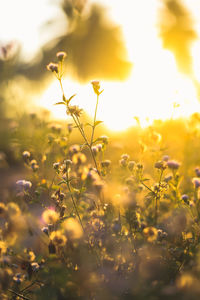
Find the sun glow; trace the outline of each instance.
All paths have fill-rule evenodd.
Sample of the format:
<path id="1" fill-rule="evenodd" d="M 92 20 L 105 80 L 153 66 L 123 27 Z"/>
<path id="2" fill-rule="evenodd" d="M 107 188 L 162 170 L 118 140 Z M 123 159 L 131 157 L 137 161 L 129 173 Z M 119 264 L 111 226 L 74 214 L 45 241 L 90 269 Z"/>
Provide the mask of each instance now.
<path id="1" fill-rule="evenodd" d="M 179 117 L 187 117 L 193 113 L 200 111 L 200 107 L 197 94 L 196 83 L 200 82 L 200 38 L 196 40 L 191 49 L 191 53 L 193 58 L 193 77 L 185 76 L 178 71 L 174 55 L 169 51 L 163 49 L 161 39 L 159 38 L 157 24 L 157 16 L 160 5 L 160 1 L 156 0 L 134 0 L 130 1 L 112 0 L 90 0 L 91 3 L 97 2 L 108 7 L 108 13 L 113 21 L 117 24 L 121 25 L 130 60 L 133 64 L 133 68 L 130 76 L 125 82 L 110 82 L 102 81 L 101 85 L 104 91 L 100 98 L 100 102 L 97 119 L 104 121 L 105 125 L 114 130 L 124 130 L 136 123 L 134 117 L 138 117 L 142 126 L 146 126 L 156 119 L 167 119 Z M 39 26 L 50 18 L 54 18 L 56 14 L 62 16 L 61 9 L 56 9 L 56 5 L 50 5 L 48 0 L 42 2 L 38 0 L 32 1 L 19 0 L 16 5 L 22 10 L 13 7 L 12 11 L 9 10 L 12 1 L 12 7 L 15 1 L 9 0 L 4 3 L 4 11 L 0 10 L 2 28 L 6 28 L 5 34 L 0 32 L 1 40 L 14 38 L 23 42 L 25 52 L 29 58 L 43 42 L 49 39 L 47 37 L 38 36 Z M 77 97 L 73 101 L 85 110 L 89 115 L 93 116 L 96 99 L 90 84 L 80 85 L 68 77 L 64 78 L 64 87 L 68 97 L 77 92 Z M 62 97 L 59 87 L 58 82 L 54 81 L 40 98 L 39 105 L 50 110 L 56 118 L 66 118 L 66 113 L 62 106 L 52 105 Z M 197 33 L 200 37 L 200 19 L 197 13 L 200 9 L 200 5 L 194 0 L 185 0 L 186 5 L 190 8 L 195 20 Z M 8 12 L 13 20 L 13 22 L 8 22 Z M 55 23 L 55 28 L 60 28 L 61 23 Z M 15 21 L 16 26 L 12 26 Z M 26 10 L 26 14 L 22 13 Z"/>
<path id="2" fill-rule="evenodd" d="M 117 0 L 113 1 L 109 1 L 109 11 L 112 18 L 122 25 L 124 36 L 128 50 L 130 60 L 133 62 L 134 67 L 128 80 L 124 82 L 101 82 L 104 91 L 101 97 L 98 115 L 98 119 L 103 120 L 106 126 L 113 130 L 124 130 L 136 123 L 134 116 L 138 117 L 142 126 L 145 126 L 151 123 L 156 119 L 162 119 L 162 120 L 179 117 L 189 117 L 192 113 L 200 111 L 200 107 L 195 86 L 192 79 L 180 73 L 177 69 L 175 58 L 171 52 L 163 49 L 161 40 L 158 35 L 158 31 L 156 25 L 156 15 L 158 7 L 158 1 L 154 0 L 144 1 L 126 1 L 123 4 L 124 10 L 121 9 L 121 1 Z M 76 103 L 85 110 L 90 115 L 94 114 L 95 99 L 90 84 L 82 86 L 74 82 L 68 78 L 64 81 L 64 85 L 71 94 L 78 93 Z M 56 107 L 51 104 L 58 94 L 58 86 L 54 82 L 49 89 L 43 96 L 40 103 L 51 110 L 56 117 L 66 118 L 66 115 L 62 107 Z M 194 67 L 194 77 L 200 81 L 200 41 L 193 45 L 192 51 Z M 148 9 L 143 9 L 144 5 L 148 5 Z"/>

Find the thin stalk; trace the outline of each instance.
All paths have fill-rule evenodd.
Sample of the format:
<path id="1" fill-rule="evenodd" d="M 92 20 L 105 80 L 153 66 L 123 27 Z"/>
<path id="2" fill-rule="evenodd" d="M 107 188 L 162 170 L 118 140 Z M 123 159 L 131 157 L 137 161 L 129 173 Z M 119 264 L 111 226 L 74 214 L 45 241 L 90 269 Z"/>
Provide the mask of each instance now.
<path id="1" fill-rule="evenodd" d="M 159 196 L 157 191 L 155 199 L 155 225 L 157 225 L 158 213 L 158 204 Z M 161 171 L 159 181 L 159 190 L 160 188 L 161 182 L 163 173 L 163 169 L 161 169 Z"/>
<path id="2" fill-rule="evenodd" d="M 82 136 L 85 142 L 85 143 L 89 149 L 95 165 L 95 169 L 96 168 L 99 175 L 100 175 L 95 157 L 91 147 L 91 142 L 90 144 L 81 125 L 78 117 L 75 117 L 71 112 L 70 114 L 74 121 Z M 61 78 L 58 78 L 63 95 L 65 98 L 64 91 Z M 95 116 L 94 120 L 96 120 L 96 115 L 97 111 L 98 101 L 97 102 L 95 112 Z M 68 104 L 67 103 L 67 108 L 69 108 Z M 94 129 L 93 131 L 93 136 L 94 134 Z M 92 139 L 93 141 L 93 138 Z"/>
<path id="3" fill-rule="evenodd" d="M 90 146 L 92 146 L 93 142 L 94 135 L 95 127 L 96 118 L 98 105 L 99 99 L 99 94 L 97 94 L 97 100 L 96 104 L 94 117 L 92 129 L 92 133 L 91 137 Z"/>
<path id="4" fill-rule="evenodd" d="M 69 181 L 69 175 L 67 170 L 67 181 L 66 181 L 68 189 L 69 190 L 73 205 L 76 212 L 76 214 L 78 218 L 80 223 L 83 230 L 83 232 L 85 232 L 82 221 L 80 217 L 80 214 L 79 214 L 77 206 L 73 196 L 73 194 L 71 190 L 71 187 Z"/>
<path id="5" fill-rule="evenodd" d="M 8 291 L 12 293 L 16 296 L 20 297 L 22 299 L 26 300 L 30 300 L 30 298 L 28 298 L 14 291 L 15 290 L 8 289 Z"/>

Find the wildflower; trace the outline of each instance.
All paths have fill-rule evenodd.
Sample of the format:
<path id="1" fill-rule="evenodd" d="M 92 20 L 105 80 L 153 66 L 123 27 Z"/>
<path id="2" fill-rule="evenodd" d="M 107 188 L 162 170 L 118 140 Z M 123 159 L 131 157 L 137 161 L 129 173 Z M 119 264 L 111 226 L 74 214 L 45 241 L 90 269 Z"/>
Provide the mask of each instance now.
<path id="1" fill-rule="evenodd" d="M 91 149 L 95 156 L 97 155 L 98 151 L 98 150 L 97 146 L 92 146 Z"/>
<path id="2" fill-rule="evenodd" d="M 74 106 L 68 106 L 67 113 L 69 115 L 75 115 L 76 117 L 80 117 L 81 113 L 82 113 L 82 109 L 81 109 L 76 105 L 72 105 Z"/>
<path id="3" fill-rule="evenodd" d="M 57 60 L 61 62 L 67 57 L 67 53 L 63 51 L 59 51 L 56 55 L 57 59 L 59 59 Z"/>
<path id="4" fill-rule="evenodd" d="M 99 152 L 103 151 L 102 150 L 102 144 L 97 144 L 96 146 Z"/>
<path id="5" fill-rule="evenodd" d="M 68 159 L 64 161 L 64 165 L 65 164 L 67 170 L 72 164 L 72 161 L 69 159 Z"/>
<path id="6" fill-rule="evenodd" d="M 30 262 L 34 261 L 35 257 L 35 255 L 33 251 L 27 251 L 27 258 Z"/>
<path id="7" fill-rule="evenodd" d="M 168 155 L 164 155 L 162 159 L 163 161 L 167 162 L 169 160 L 169 156 Z"/>
<path id="8" fill-rule="evenodd" d="M 61 247 L 65 245 L 67 241 L 67 238 L 59 231 L 53 231 L 50 235 L 50 239 L 53 243 L 55 245 Z"/>
<path id="9" fill-rule="evenodd" d="M 135 164 L 135 162 L 133 161 L 129 161 L 128 165 L 128 169 L 131 171 L 133 171 Z"/>
<path id="10" fill-rule="evenodd" d="M 38 271 L 40 268 L 39 264 L 37 262 L 33 262 L 32 264 L 31 262 L 31 267 L 34 272 Z"/>
<path id="11" fill-rule="evenodd" d="M 121 167 L 126 167 L 128 163 L 127 164 L 127 160 L 122 159 L 118 161 L 120 162 L 119 163 Z"/>
<path id="12" fill-rule="evenodd" d="M 79 153 L 73 155 L 72 160 L 73 163 L 76 164 L 80 165 L 81 164 L 85 162 L 86 160 L 86 156 L 82 153 L 79 152 Z"/>
<path id="13" fill-rule="evenodd" d="M 42 230 L 42 232 L 46 234 L 47 235 L 49 235 L 49 231 L 48 227 L 43 227 Z"/>
<path id="14" fill-rule="evenodd" d="M 83 234 L 83 230 L 79 222 L 74 218 L 67 218 L 69 219 L 65 220 L 63 224 L 64 230 L 66 234 L 69 239 L 79 239 L 81 238 Z"/>
<path id="15" fill-rule="evenodd" d="M 174 170 L 176 170 L 180 167 L 180 163 L 174 160 L 169 160 L 167 161 L 167 165 L 170 169 Z"/>
<path id="16" fill-rule="evenodd" d="M 60 217 L 63 217 L 66 209 L 66 207 L 67 206 L 63 205 L 61 207 L 60 213 Z"/>
<path id="17" fill-rule="evenodd" d="M 18 284 L 22 283 L 24 280 L 24 275 L 21 273 L 16 273 L 14 277 L 13 276 L 13 281 L 17 283 Z"/>
<path id="18" fill-rule="evenodd" d="M 100 95 L 100 82 L 98 81 L 92 81 L 91 83 L 93 87 L 93 89 L 96 95 Z"/>
<path id="19" fill-rule="evenodd" d="M 109 144 L 108 143 L 109 138 L 107 136 L 103 135 L 104 136 L 100 136 L 99 139 L 100 140 L 105 144 Z"/>
<path id="20" fill-rule="evenodd" d="M 143 169 L 143 165 L 141 163 L 137 163 L 136 167 L 138 168 L 136 169 Z"/>
<path id="21" fill-rule="evenodd" d="M 65 194 L 61 192 L 59 192 L 58 196 L 61 202 L 62 200 L 63 202 L 63 200 L 65 196 Z"/>
<path id="22" fill-rule="evenodd" d="M 158 229 L 157 233 L 158 231 L 158 240 L 161 241 L 167 237 L 169 235 L 167 233 L 160 229 Z"/>
<path id="23" fill-rule="evenodd" d="M 32 183 L 30 181 L 22 180 L 18 180 L 16 183 L 16 184 L 19 188 L 23 188 L 27 190 L 31 188 L 32 187 Z"/>
<path id="24" fill-rule="evenodd" d="M 44 211 L 42 215 L 42 217 L 45 223 L 47 224 L 51 223 L 49 224 L 55 224 L 57 221 L 59 217 L 57 213 L 53 210 L 52 209 L 48 209 Z"/>
<path id="25" fill-rule="evenodd" d="M 121 157 L 121 159 L 127 160 L 131 157 L 127 154 L 122 154 Z"/>
<path id="26" fill-rule="evenodd" d="M 167 165 L 165 161 L 160 161 L 156 162 L 154 166 L 155 168 L 163 170 L 167 168 Z"/>
<path id="27" fill-rule="evenodd" d="M 69 151 L 71 154 L 78 153 L 80 150 L 80 146 L 77 144 L 73 144 L 75 145 L 70 146 Z"/>
<path id="28" fill-rule="evenodd" d="M 189 196 L 185 194 L 184 193 L 181 197 L 182 200 L 187 203 L 189 199 Z"/>
<path id="29" fill-rule="evenodd" d="M 62 128 L 60 124 L 51 124 L 50 127 L 50 129 L 56 133 L 60 133 Z"/>
<path id="30" fill-rule="evenodd" d="M 54 169 L 57 170 L 59 169 L 60 163 L 58 162 L 56 163 L 54 163 L 53 166 Z"/>
<path id="31" fill-rule="evenodd" d="M 171 175 L 167 175 L 168 176 L 165 176 L 164 180 L 167 184 L 172 178 L 172 176 Z"/>
<path id="32" fill-rule="evenodd" d="M 111 165 L 111 161 L 110 160 L 106 160 L 101 162 L 101 166 L 104 168 L 104 167 L 107 168 Z"/>
<path id="33" fill-rule="evenodd" d="M 130 177 L 125 180 L 125 181 L 127 185 L 133 185 L 134 183 L 134 179 L 131 177 Z"/>
<path id="34" fill-rule="evenodd" d="M 23 158 L 25 159 L 29 159 L 31 155 L 29 151 L 24 151 L 22 154 Z"/>
<path id="35" fill-rule="evenodd" d="M 200 178 L 196 177 L 192 179 L 192 183 L 193 183 L 195 188 L 198 189 L 200 186 Z"/>
<path id="36" fill-rule="evenodd" d="M 47 66 L 47 70 L 48 70 L 52 72 L 58 73 L 58 64 L 50 62 Z"/>
<path id="37" fill-rule="evenodd" d="M 71 123 L 70 122 L 67 126 L 69 134 L 70 133 L 71 133 L 73 129 L 73 124 Z"/>
<path id="38" fill-rule="evenodd" d="M 200 177 L 200 168 L 198 167 L 196 167 L 195 170 L 196 176 L 199 177 Z"/>
<path id="39" fill-rule="evenodd" d="M 155 227 L 147 227 L 143 229 L 143 232 L 145 236 L 146 236 L 148 241 L 151 242 L 155 241 L 157 239 L 158 231 Z"/>

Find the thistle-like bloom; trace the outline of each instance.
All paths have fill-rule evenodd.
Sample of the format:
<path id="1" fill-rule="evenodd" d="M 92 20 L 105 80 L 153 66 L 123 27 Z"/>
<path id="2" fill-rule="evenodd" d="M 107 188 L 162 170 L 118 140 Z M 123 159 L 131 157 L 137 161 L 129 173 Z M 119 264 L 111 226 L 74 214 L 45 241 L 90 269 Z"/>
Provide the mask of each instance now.
<path id="1" fill-rule="evenodd" d="M 58 64 L 51 62 L 47 65 L 47 70 L 51 71 L 52 72 L 58 73 Z"/>
<path id="2" fill-rule="evenodd" d="M 169 160 L 168 162 L 167 160 L 167 165 L 170 169 L 175 170 L 176 170 L 180 167 L 180 163 L 174 160 Z"/>
<path id="3" fill-rule="evenodd" d="M 21 188 L 22 190 L 22 188 L 27 190 L 31 188 L 32 187 L 32 183 L 30 181 L 22 180 L 18 180 L 16 183 L 17 187 Z"/>
<path id="4" fill-rule="evenodd" d="M 195 177 L 195 178 L 192 179 L 192 183 L 193 183 L 195 188 L 198 189 L 200 186 L 200 178 Z"/>
<path id="5" fill-rule="evenodd" d="M 59 51 L 56 55 L 57 59 L 59 59 L 57 60 L 61 62 L 67 57 L 67 53 L 63 51 Z"/>

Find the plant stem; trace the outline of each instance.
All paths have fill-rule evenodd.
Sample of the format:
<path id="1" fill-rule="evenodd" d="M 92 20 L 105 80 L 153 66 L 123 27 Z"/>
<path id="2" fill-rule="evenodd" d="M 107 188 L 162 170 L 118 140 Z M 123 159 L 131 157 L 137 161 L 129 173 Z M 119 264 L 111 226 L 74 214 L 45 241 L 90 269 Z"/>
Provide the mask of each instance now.
<path id="1" fill-rule="evenodd" d="M 90 144 L 81 125 L 80 122 L 79 118 L 74 116 L 75 115 L 71 113 L 69 109 L 69 105 L 67 103 L 67 107 L 69 111 L 72 118 L 73 118 L 74 122 L 79 130 L 84 140 L 87 147 L 88 147 L 94 162 L 96 170 L 100 176 L 100 172 L 99 172 L 97 163 L 96 159 L 92 150 L 92 144 L 90 141 Z M 61 78 L 58 78 L 63 95 L 65 98 L 64 91 Z M 97 100 L 95 112 L 94 123 L 95 125 L 96 117 L 98 102 L 98 98 Z M 94 131 L 95 126 L 93 124 L 93 128 L 91 141 L 92 141 L 93 141 Z"/>
<path id="2" fill-rule="evenodd" d="M 97 110 L 99 99 L 99 94 L 97 94 L 97 100 L 95 110 L 94 119 L 92 128 L 92 132 L 90 146 L 92 146 L 93 142 L 94 133 L 95 129 L 95 124 L 96 120 Z"/>
<path id="3" fill-rule="evenodd" d="M 21 298 L 25 300 L 30 300 L 30 298 L 28 298 L 10 289 L 8 289 L 8 291 Z"/>
<path id="4" fill-rule="evenodd" d="M 73 205 L 76 212 L 76 214 L 78 218 L 80 223 L 83 230 L 83 232 L 85 232 L 82 221 L 80 217 L 80 214 L 79 214 L 77 206 L 73 196 L 73 193 L 72 193 L 70 184 L 69 179 L 69 174 L 67 170 L 67 181 L 66 181 L 68 189 L 69 190 Z"/>

